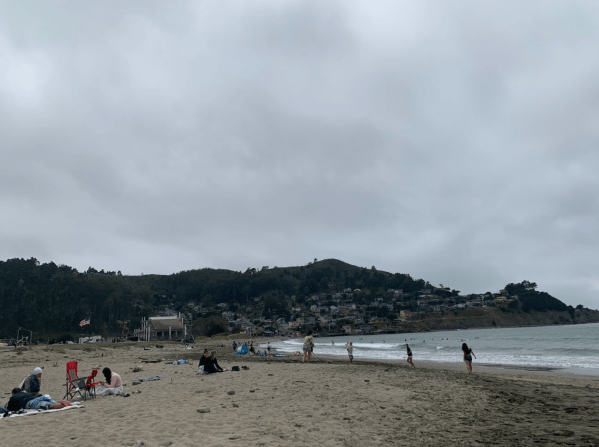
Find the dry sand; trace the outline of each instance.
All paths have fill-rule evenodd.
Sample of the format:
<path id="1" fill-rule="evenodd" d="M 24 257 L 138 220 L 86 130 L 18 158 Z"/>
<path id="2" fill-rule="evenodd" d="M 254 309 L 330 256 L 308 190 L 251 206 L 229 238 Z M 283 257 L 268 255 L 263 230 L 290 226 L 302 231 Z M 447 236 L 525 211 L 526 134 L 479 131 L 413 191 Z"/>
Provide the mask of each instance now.
<path id="1" fill-rule="evenodd" d="M 87 401 L 84 409 L 0 420 L 0 445 L 5 446 L 281 446 L 371 446 L 404 445 L 408 446 L 533 445 L 599 445 L 599 378 L 550 373 L 484 368 L 474 365 L 474 374 L 468 375 L 463 364 L 424 364 L 414 359 L 418 368 L 413 369 L 406 363 L 379 363 L 356 361 L 351 366 L 346 359 L 325 359 L 318 356 L 312 364 L 302 364 L 299 357 L 274 358 L 235 356 L 228 339 L 196 341 L 194 350 L 184 350 L 180 344 L 164 344 L 164 349 L 156 349 L 156 343 L 43 346 L 0 351 L 0 402 L 7 402 L 11 389 L 37 366 L 43 366 L 42 391 L 59 401 L 65 393 L 65 365 L 68 360 L 78 360 L 81 375 L 90 373 L 92 368 L 108 367 L 120 374 L 130 397 L 103 396 Z M 220 366 L 247 365 L 249 370 L 204 376 L 195 375 L 199 350 L 217 348 Z M 164 381 L 146 382 L 132 387 L 132 378 L 166 376 Z M 192 365 L 165 365 L 164 360 L 191 359 Z M 196 412 L 205 407 L 211 408 L 209 414 Z M 145 363 L 141 361 L 159 359 L 162 363 Z M 142 367 L 144 371 L 133 373 L 134 367 Z M 142 346 L 153 346 L 146 352 Z"/>

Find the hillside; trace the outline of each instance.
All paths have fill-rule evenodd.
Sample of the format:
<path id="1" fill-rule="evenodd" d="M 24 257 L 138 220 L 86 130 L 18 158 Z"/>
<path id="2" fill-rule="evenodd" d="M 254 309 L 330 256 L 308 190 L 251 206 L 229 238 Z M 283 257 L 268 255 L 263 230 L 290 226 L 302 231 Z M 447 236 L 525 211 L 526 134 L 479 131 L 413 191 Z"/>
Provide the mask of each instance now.
<path id="1" fill-rule="evenodd" d="M 182 311 L 192 320 L 213 318 L 219 330 L 228 330 L 227 322 L 219 315 L 225 310 L 252 319 L 277 316 L 289 321 L 298 317 L 298 309 L 309 309 L 310 305 L 318 304 L 321 320 L 325 317 L 325 309 L 344 300 L 364 309 L 362 317 L 385 319 L 390 325 L 398 322 L 400 309 L 414 313 L 409 322 L 397 323 L 397 327 L 417 325 L 417 321 L 431 319 L 425 327 L 440 328 L 446 323 L 463 327 L 479 327 L 494 324 L 504 326 L 526 324 L 541 321 L 564 323 L 598 321 L 597 312 L 586 309 L 575 309 L 544 292 L 537 292 L 535 283 L 507 284 L 504 293 L 508 298 L 505 304 L 485 310 L 485 316 L 477 319 L 456 318 L 455 311 L 459 315 L 470 309 L 445 310 L 475 299 L 459 295 L 459 291 L 433 285 L 422 279 L 414 279 L 408 274 L 383 272 L 374 268 L 357 267 L 334 259 L 312 262 L 305 266 L 249 268 L 244 272 L 208 268 L 185 271 L 170 275 L 123 276 L 118 272 L 103 272 L 90 267 L 85 273 L 67 266 L 51 263 L 43 264 L 32 258 L 0 261 L 0 338 L 14 337 L 20 327 L 35 331 L 34 338 L 57 337 L 66 334 L 75 337 L 81 334 L 120 334 L 139 326 L 141 318 L 153 315 L 162 310 Z M 475 305 L 496 306 L 488 295 L 481 295 Z M 91 315 L 91 324 L 80 330 L 78 322 Z M 339 329 L 343 323 L 344 314 L 334 320 Z M 378 300 L 387 305 L 373 308 L 372 300 Z M 563 317 L 549 317 L 550 312 L 564 313 Z M 437 317 L 436 307 L 441 308 L 444 317 Z M 202 328 L 207 325 L 201 320 L 195 327 Z M 433 318 L 443 318 L 441 323 L 432 323 Z"/>

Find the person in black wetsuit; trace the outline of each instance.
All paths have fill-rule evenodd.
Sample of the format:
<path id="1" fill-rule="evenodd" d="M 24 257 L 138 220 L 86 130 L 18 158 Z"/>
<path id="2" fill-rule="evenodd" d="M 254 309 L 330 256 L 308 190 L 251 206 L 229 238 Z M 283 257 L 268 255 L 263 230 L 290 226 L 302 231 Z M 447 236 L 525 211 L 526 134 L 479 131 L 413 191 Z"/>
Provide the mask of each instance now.
<path id="1" fill-rule="evenodd" d="M 467 366 L 467 371 L 472 374 L 472 356 L 476 357 L 471 348 L 469 348 L 467 344 L 463 342 L 462 347 L 463 355 L 463 359 Z"/>
<path id="2" fill-rule="evenodd" d="M 212 351 L 209 357 L 207 357 L 206 363 L 204 366 L 204 371 L 207 373 L 212 373 L 223 372 L 223 370 L 218 364 L 216 357 L 216 351 Z"/>
<path id="3" fill-rule="evenodd" d="M 407 343 L 405 344 L 407 351 L 407 362 L 413 366 L 414 368 L 415 366 L 412 361 L 412 352 L 408 344 Z"/>

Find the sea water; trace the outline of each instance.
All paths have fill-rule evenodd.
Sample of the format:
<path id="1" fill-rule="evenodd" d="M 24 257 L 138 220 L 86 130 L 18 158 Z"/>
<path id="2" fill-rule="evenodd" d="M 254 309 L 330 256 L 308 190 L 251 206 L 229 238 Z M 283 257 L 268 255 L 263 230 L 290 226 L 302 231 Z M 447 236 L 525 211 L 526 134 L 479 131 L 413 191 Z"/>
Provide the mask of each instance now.
<path id="1" fill-rule="evenodd" d="M 328 338 L 315 338 L 314 355 L 347 356 L 346 343 L 352 340 L 354 348 L 354 359 L 406 360 L 406 342 L 413 351 L 413 358 L 415 363 L 419 360 L 454 363 L 463 361 L 461 347 L 464 342 L 476 353 L 475 363 L 479 363 L 510 366 L 529 366 L 557 368 L 564 368 L 575 373 L 593 375 L 599 375 L 599 323 L 592 324 L 507 328 L 492 328 L 412 333 L 369 335 L 358 335 Z M 302 351 L 303 337 L 270 343 L 280 352 L 293 353 Z"/>

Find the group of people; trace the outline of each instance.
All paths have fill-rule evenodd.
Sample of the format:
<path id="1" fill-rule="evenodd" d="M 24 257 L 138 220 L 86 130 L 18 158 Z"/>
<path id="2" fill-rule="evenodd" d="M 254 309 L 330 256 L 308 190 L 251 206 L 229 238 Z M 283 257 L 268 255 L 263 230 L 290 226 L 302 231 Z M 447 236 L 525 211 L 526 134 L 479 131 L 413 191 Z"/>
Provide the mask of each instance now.
<path id="1" fill-rule="evenodd" d="M 205 374 L 209 374 L 223 372 L 224 370 L 218 363 L 216 356 L 216 351 L 212 351 L 209 353 L 208 349 L 205 349 L 202 356 L 200 358 L 198 366 L 198 372 L 202 371 Z"/>
<path id="2" fill-rule="evenodd" d="M 56 401 L 47 394 L 41 394 L 43 369 L 37 366 L 19 385 L 12 390 L 11 396 L 5 406 L 0 408 L 0 413 L 17 412 L 23 410 L 34 409 L 43 410 L 60 409 L 73 405 L 67 400 Z M 122 393 L 123 389 L 121 378 L 118 374 L 113 372 L 107 367 L 102 370 L 105 381 L 100 381 L 99 385 L 96 389 L 96 394 L 105 395 Z"/>
<path id="3" fill-rule="evenodd" d="M 236 353 L 238 346 L 246 346 L 249 353 L 256 356 L 270 356 L 271 354 L 278 355 L 276 348 L 272 353 L 271 351 L 272 349 L 269 341 L 264 351 L 257 350 L 254 346 L 253 341 L 241 342 L 240 341 L 241 345 L 236 342 L 238 341 L 232 341 L 232 348 Z"/>
<path id="4" fill-rule="evenodd" d="M 43 410 L 56 409 L 60 409 L 71 405 L 71 403 L 65 400 L 57 402 L 48 395 L 41 395 L 41 391 L 42 375 L 43 371 L 41 367 L 37 367 L 32 371 L 32 375 L 27 376 L 18 386 L 12 389 L 11 396 L 5 406 L 0 408 L 0 413 L 17 412 L 21 410 L 34 409 Z"/>
<path id="5" fill-rule="evenodd" d="M 463 360 L 466 364 L 468 373 L 472 373 L 472 357 L 476 358 L 476 357 L 472 349 L 464 342 L 462 345 L 463 356 Z M 413 355 L 412 351 L 407 342 L 405 345 L 407 356 L 406 360 L 411 366 L 415 368 L 415 366 L 412 359 Z M 353 361 L 353 349 L 354 351 L 353 341 L 349 341 L 346 345 L 346 350 L 347 350 L 350 363 L 354 362 Z M 306 354 L 307 345 L 307 341 L 312 343 L 313 347 L 313 340 L 311 331 L 309 331 L 304 341 L 304 351 Z M 310 338 L 308 341 L 308 336 Z"/>

